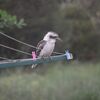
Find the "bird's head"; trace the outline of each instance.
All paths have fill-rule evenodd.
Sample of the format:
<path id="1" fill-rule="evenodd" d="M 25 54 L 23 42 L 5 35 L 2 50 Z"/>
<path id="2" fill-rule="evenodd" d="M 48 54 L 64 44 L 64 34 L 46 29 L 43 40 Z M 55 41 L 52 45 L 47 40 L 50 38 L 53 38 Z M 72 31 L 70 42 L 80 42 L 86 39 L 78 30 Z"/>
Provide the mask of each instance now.
<path id="1" fill-rule="evenodd" d="M 43 40 L 48 41 L 52 41 L 56 42 L 56 40 L 60 40 L 61 42 L 61 39 L 60 39 L 58 34 L 54 32 L 49 32 L 44 36 Z"/>

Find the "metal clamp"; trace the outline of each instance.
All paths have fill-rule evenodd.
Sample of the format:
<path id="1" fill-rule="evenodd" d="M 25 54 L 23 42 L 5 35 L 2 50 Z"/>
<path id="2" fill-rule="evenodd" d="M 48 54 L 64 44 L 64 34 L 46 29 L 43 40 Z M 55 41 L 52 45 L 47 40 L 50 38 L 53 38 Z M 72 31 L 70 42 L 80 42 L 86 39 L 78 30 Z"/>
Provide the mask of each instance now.
<path id="1" fill-rule="evenodd" d="M 71 54 L 68 49 L 65 54 L 67 59 L 68 60 L 72 60 L 73 58 L 72 52 Z"/>

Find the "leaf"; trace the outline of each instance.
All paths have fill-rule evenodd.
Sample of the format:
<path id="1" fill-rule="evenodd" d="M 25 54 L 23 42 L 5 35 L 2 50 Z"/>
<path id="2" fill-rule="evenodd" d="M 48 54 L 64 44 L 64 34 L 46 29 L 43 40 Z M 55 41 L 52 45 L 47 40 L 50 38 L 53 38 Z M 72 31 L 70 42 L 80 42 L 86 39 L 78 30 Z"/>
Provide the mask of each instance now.
<path id="1" fill-rule="evenodd" d="M 8 28 L 14 28 L 12 27 L 23 28 L 21 27 L 26 26 L 26 23 L 25 23 L 23 18 L 18 21 L 16 16 L 15 15 L 11 15 L 9 14 L 4 10 L 0 10 L 0 29 L 7 27 Z"/>

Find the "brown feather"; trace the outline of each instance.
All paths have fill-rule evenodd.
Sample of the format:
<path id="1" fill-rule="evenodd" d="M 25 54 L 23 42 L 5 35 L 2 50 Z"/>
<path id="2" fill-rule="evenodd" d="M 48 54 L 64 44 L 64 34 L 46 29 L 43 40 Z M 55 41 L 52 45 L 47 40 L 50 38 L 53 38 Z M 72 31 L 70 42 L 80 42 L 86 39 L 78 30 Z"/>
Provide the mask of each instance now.
<path id="1" fill-rule="evenodd" d="M 38 43 L 36 53 L 37 57 L 38 57 L 41 51 L 46 43 L 46 41 L 44 40 L 42 40 Z"/>

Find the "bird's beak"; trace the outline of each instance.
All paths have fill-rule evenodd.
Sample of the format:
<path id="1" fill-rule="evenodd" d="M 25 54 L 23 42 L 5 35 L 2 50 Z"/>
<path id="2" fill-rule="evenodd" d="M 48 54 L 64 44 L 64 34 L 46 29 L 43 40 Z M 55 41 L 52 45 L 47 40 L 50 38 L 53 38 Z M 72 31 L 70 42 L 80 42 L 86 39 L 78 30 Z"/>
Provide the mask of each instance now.
<path id="1" fill-rule="evenodd" d="M 57 40 L 61 42 L 62 42 L 62 39 L 58 37 L 57 36 Z"/>

